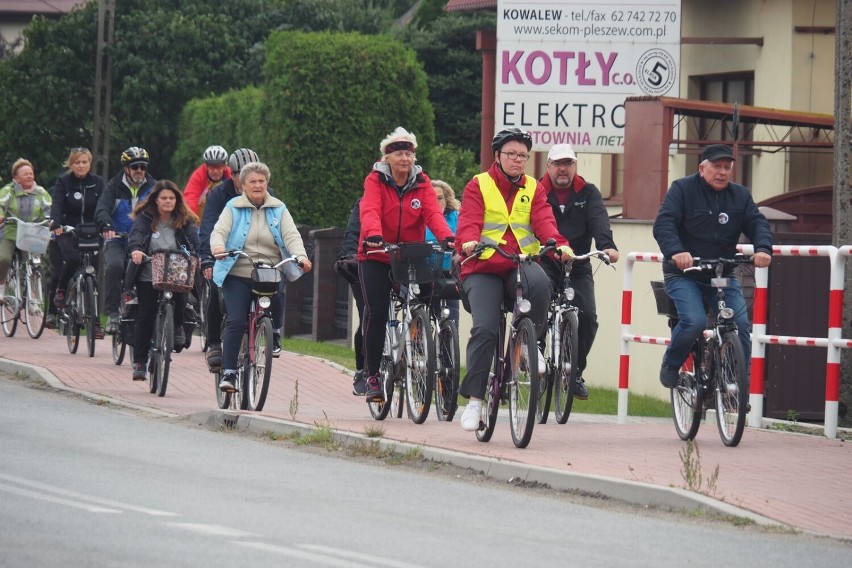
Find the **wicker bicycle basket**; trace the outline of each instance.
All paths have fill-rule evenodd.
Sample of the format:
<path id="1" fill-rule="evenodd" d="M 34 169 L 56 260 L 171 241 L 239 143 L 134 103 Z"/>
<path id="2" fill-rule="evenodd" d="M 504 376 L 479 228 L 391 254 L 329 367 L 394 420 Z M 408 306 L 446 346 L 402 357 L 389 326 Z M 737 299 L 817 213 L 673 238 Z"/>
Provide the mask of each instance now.
<path id="1" fill-rule="evenodd" d="M 391 270 L 394 281 L 401 283 L 415 282 L 420 283 L 429 283 L 442 276 L 442 270 L 443 256 L 436 253 L 431 243 L 402 243 L 389 252 Z"/>
<path id="2" fill-rule="evenodd" d="M 23 222 L 18 222 L 17 226 L 16 243 L 16 247 L 21 250 L 35 254 L 41 254 L 45 253 L 50 239 L 50 231 L 47 226 L 33 223 Z"/>
<path id="3" fill-rule="evenodd" d="M 199 262 L 198 258 L 183 251 L 175 250 L 162 250 L 151 253 L 152 285 L 154 289 L 182 293 L 188 292 L 193 289 L 195 276 Z"/>
<path id="4" fill-rule="evenodd" d="M 678 314 L 674 303 L 668 295 L 663 281 L 650 281 L 655 298 L 658 314 L 670 317 L 677 318 Z"/>

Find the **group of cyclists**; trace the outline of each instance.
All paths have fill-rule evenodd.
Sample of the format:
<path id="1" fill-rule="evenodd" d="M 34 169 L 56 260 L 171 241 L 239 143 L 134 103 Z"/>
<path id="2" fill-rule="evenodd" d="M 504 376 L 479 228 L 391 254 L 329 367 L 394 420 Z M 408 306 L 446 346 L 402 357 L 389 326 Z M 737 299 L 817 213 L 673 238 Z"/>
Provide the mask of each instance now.
<path id="1" fill-rule="evenodd" d="M 467 347 L 467 374 L 458 394 L 470 400 L 459 422 L 469 432 L 480 428 L 481 403 L 497 339 L 497 327 L 506 298 L 514 297 L 516 281 L 520 281 L 539 340 L 545 335 L 548 306 L 564 262 L 589 252 L 593 243 L 614 262 L 619 258 L 600 190 L 577 174 L 578 156 L 569 144 L 556 144 L 548 152 L 545 176 L 538 180 L 525 172 L 533 144 L 530 133 L 514 127 L 499 131 L 492 140 L 493 165 L 465 184 L 460 210 L 451 188 L 437 179 L 434 183 L 417 163 L 417 136 L 400 126 L 379 142 L 380 157 L 364 180 L 363 193 L 350 215 L 347 237 L 336 268 L 352 285 L 360 311 L 353 394 L 378 402 L 387 396 L 379 373 L 393 280 L 385 244 L 433 240 L 452 252 L 463 301 L 473 320 Z M 237 350 L 246 325 L 253 261 L 277 262 L 294 254 L 305 272 L 312 268 L 289 209 L 269 191 L 271 172 L 254 151 L 242 147 L 229 155 L 222 146 L 210 146 L 182 192 L 171 180 L 156 181 L 149 172 L 149 154 L 135 145 L 121 153 L 121 171 L 107 183 L 91 172 L 92 154 L 85 148 L 73 148 L 51 194 L 35 183 L 32 164 L 21 158 L 12 167 L 13 182 L 0 189 L 0 219 L 11 214 L 31 221 L 49 215 L 54 238 L 51 253 L 53 301 L 58 309 L 65 305 L 69 278 L 79 265 L 79 254 L 64 227 L 95 224 L 103 235 L 104 302 L 108 316 L 107 333 L 116 331 L 122 292 L 135 285 L 142 305 L 151 304 L 150 271 L 138 266 L 155 250 L 178 248 L 199 256 L 201 277 L 214 282 L 207 310 L 208 368 L 221 372 L 220 391 L 234 392 Z M 727 145 L 711 145 L 702 152 L 697 173 L 673 182 L 654 226 L 654 235 L 669 262 L 664 267 L 666 287 L 681 316 L 663 360 L 659 379 L 667 389 L 677 386 L 679 369 L 691 343 L 703 328 L 704 300 L 713 291 L 704 276 L 683 274 L 696 256 L 733 257 L 739 235 L 744 232 L 755 245 L 754 265 L 768 266 L 773 245 L 767 221 L 757 209 L 747 189 L 730 181 L 735 157 Z M 579 342 L 574 397 L 583 400 L 589 396 L 582 373 L 598 327 L 592 270 L 587 260 L 572 268 L 572 281 L 579 310 Z M 151 334 L 149 317 L 138 318 L 132 379 L 144 379 L 144 360 Z M 748 342 L 748 318 L 738 285 L 727 290 L 744 345 Z M 519 265 L 481 246 L 485 243 L 515 254 L 536 255 L 545 242 L 553 249 L 536 263 Z M 3 297 L 11 243 L 8 227 L 0 244 L 0 302 Z M 279 355 L 283 302 L 280 294 L 274 298 L 274 354 Z M 249 252 L 250 258 L 228 256 L 235 248 Z"/>
<path id="2" fill-rule="evenodd" d="M 103 244 L 93 263 L 96 271 L 103 270 L 103 293 L 107 324 L 105 331 L 97 321 L 94 331 L 97 338 L 117 332 L 122 320 L 121 297 L 133 289 L 139 305 L 134 322 L 132 380 L 145 380 L 157 295 L 152 283 L 151 253 L 177 250 L 201 258 L 199 279 L 216 280 L 217 286 L 212 286 L 212 300 L 205 307 L 209 324 L 207 363 L 212 372 L 223 367 L 221 390 L 233 391 L 236 350 L 244 329 L 251 267 L 254 261 L 274 262 L 295 254 L 303 272 L 311 269 L 302 240 L 285 205 L 268 192 L 269 170 L 252 149 L 240 148 L 229 154 L 222 146 L 214 145 L 204 151 L 201 164 L 193 173 L 183 191 L 172 180 L 156 180 L 149 171 L 150 157 L 145 149 L 134 145 L 121 152 L 121 171 L 107 182 L 92 172 L 93 155 L 87 148 L 73 147 L 51 192 L 36 184 L 32 163 L 20 158 L 12 167 L 13 181 L 0 190 L 0 222 L 10 215 L 29 223 L 50 219 L 51 241 L 48 247 L 51 275 L 47 326 L 56 328 L 58 315 L 67 306 L 69 281 L 81 264 L 76 235 L 85 226 L 101 234 Z M 0 248 L 0 303 L 5 302 L 5 278 L 15 247 L 15 225 L 5 225 Z M 187 341 L 183 324 L 187 293 L 174 294 L 174 348 L 178 352 Z M 274 353 L 280 354 L 280 328 L 283 309 L 282 298 L 275 298 Z M 231 259 L 224 253 L 237 247 L 248 253 L 249 259 Z M 227 314 L 225 324 L 223 361 L 222 334 L 223 313 Z M 229 290 L 220 300 L 217 287 Z M 228 220 L 220 224 L 220 216 Z"/>

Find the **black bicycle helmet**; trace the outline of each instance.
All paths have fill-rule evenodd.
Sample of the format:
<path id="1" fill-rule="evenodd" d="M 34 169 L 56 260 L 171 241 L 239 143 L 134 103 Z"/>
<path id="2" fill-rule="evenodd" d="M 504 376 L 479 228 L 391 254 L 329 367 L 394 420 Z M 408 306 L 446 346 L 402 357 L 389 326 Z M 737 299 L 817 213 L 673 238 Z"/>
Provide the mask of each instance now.
<path id="1" fill-rule="evenodd" d="M 246 148 L 241 148 L 234 151 L 231 155 L 229 161 L 229 165 L 234 175 L 238 174 L 245 165 L 251 162 L 256 162 L 260 161 L 258 155 L 253 150 Z"/>
<path id="2" fill-rule="evenodd" d="M 216 145 L 211 145 L 203 152 L 203 162 L 212 165 L 224 165 L 228 160 L 228 153 L 222 146 Z"/>
<path id="3" fill-rule="evenodd" d="M 144 148 L 133 146 L 126 149 L 121 155 L 120 161 L 123 168 L 137 163 L 142 163 L 149 164 L 149 154 Z"/>
<path id="4" fill-rule="evenodd" d="M 527 132 L 518 128 L 510 128 L 499 131 L 494 137 L 491 144 L 492 152 L 500 151 L 505 144 L 510 141 L 518 141 L 522 143 L 526 146 L 528 151 L 532 149 L 532 140 L 531 135 Z"/>

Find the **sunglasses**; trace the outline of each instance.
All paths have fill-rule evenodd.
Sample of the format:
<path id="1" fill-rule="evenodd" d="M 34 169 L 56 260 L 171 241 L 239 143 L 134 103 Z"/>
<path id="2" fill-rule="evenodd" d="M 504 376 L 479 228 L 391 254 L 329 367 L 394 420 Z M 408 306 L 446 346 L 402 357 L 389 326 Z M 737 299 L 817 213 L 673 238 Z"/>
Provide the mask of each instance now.
<path id="1" fill-rule="evenodd" d="M 130 169 L 134 171 L 146 171 L 148 166 L 145 164 L 133 164 L 129 166 Z"/>
<path id="2" fill-rule="evenodd" d="M 71 153 L 89 153 L 90 151 L 88 148 L 84 147 L 76 147 L 71 149 Z"/>

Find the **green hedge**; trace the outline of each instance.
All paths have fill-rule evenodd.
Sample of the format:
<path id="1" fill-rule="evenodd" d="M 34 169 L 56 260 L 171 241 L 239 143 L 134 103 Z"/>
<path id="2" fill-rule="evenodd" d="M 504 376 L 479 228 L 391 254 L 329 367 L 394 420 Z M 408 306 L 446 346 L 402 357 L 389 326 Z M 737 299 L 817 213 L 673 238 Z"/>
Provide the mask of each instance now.
<path id="1" fill-rule="evenodd" d="M 202 153 L 208 146 L 216 144 L 223 146 L 229 153 L 240 147 L 248 147 L 256 150 L 262 158 L 263 152 L 258 147 L 262 142 L 258 133 L 262 131 L 261 116 L 263 91 L 255 87 L 249 87 L 239 91 L 231 91 L 219 96 L 192 100 L 182 109 L 179 119 L 177 148 L 172 158 L 172 169 L 175 173 L 175 181 L 182 187 L 192 172 L 201 162 Z"/>
<path id="2" fill-rule="evenodd" d="M 271 185 L 290 208 L 297 223 L 318 227 L 344 226 L 352 203 L 363 191 L 363 180 L 379 157 L 378 142 L 399 125 L 416 134 L 419 143 L 418 158 L 424 161 L 434 144 L 434 116 L 428 97 L 426 76 L 413 51 L 390 37 L 353 34 L 275 32 L 266 41 L 265 92 L 262 115 L 266 139 L 261 156 L 274 173 Z"/>

